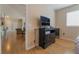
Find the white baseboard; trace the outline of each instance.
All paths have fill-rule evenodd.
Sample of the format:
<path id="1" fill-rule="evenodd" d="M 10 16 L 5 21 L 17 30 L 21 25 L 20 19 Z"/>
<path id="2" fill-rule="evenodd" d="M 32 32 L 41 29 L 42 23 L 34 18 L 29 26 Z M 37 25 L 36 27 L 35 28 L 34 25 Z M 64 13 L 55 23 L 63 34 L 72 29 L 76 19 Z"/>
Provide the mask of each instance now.
<path id="1" fill-rule="evenodd" d="M 61 37 L 60 39 L 64 40 L 73 41 L 73 42 L 75 41 L 71 38 L 69 38 Z"/>
<path id="2" fill-rule="evenodd" d="M 26 50 L 29 50 L 35 47 L 35 45 L 33 45 L 29 47 L 26 47 Z"/>

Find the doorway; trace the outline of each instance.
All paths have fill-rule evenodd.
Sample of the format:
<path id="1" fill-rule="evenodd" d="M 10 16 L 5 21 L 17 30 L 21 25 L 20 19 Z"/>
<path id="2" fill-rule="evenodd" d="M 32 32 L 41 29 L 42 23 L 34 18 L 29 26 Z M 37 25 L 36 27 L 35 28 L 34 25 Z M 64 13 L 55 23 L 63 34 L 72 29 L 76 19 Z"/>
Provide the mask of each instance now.
<path id="1" fill-rule="evenodd" d="M 3 40 L 1 40 L 2 45 L 1 46 L 1 53 L 5 54 L 6 52 L 6 54 L 9 53 L 9 54 L 12 53 L 13 54 L 14 52 L 14 54 L 25 49 L 25 15 L 24 17 L 25 13 L 24 14 L 25 10 L 24 12 L 25 8 L 25 5 L 5 5 L 3 6 L 2 4 L 3 8 L 2 6 L 3 12 L 5 15 L 2 16 L 3 21 L 2 19 L 3 23 L 2 21 L 1 23 L 3 27 L 1 28 L 3 28 L 3 32 L 1 33 L 5 34 L 3 36 Z"/>

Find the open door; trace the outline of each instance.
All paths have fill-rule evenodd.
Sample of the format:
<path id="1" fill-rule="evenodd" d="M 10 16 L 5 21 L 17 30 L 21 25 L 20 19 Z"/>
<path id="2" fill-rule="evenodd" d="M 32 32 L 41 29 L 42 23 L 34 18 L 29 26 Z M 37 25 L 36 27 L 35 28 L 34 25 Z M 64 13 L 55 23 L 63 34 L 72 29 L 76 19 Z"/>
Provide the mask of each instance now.
<path id="1" fill-rule="evenodd" d="M 2 53 L 2 41 L 4 40 L 5 36 L 4 25 L 4 17 L 0 17 L 0 53 Z"/>

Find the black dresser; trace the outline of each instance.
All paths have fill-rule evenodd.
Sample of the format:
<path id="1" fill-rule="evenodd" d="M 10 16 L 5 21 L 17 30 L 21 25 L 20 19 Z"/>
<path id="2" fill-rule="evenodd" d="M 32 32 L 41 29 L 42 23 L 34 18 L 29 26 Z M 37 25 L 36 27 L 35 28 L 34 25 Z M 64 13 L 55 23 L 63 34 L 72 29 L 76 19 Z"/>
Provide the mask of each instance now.
<path id="1" fill-rule="evenodd" d="M 44 16 L 40 16 L 40 20 L 39 25 L 40 23 L 39 34 L 39 46 L 45 49 L 46 48 L 50 45 L 55 42 L 55 38 L 58 37 L 59 37 L 59 28 L 53 28 L 50 24 L 50 18 Z"/>
<path id="2" fill-rule="evenodd" d="M 46 48 L 50 45 L 55 42 L 55 36 L 56 38 L 55 33 L 55 29 L 51 28 L 40 28 L 39 31 L 39 46 L 40 46 L 45 49 Z"/>

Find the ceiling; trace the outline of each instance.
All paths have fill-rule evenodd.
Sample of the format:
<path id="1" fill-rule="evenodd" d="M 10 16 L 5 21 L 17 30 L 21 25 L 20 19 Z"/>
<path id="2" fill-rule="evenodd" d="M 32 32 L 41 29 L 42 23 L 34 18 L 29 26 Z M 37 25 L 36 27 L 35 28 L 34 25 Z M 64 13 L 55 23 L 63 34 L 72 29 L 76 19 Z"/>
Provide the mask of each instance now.
<path id="1" fill-rule="evenodd" d="M 49 7 L 55 10 L 59 9 L 73 5 L 74 4 L 37 4 L 38 7 L 39 5 L 42 6 L 51 6 Z M 6 4 L 9 6 L 13 9 L 15 9 L 21 12 L 24 12 L 26 8 L 27 7 L 24 7 L 28 5 L 20 4 L 9 4 L 11 5 Z M 34 5 L 35 5 L 35 4 L 34 3 Z"/>
<path id="2" fill-rule="evenodd" d="M 38 5 L 45 6 L 50 6 L 51 8 L 56 10 L 59 9 L 73 5 L 74 4 L 37 4 L 38 7 Z M 24 11 L 26 7 L 24 7 L 28 5 L 20 4 L 12 4 L 8 5 L 8 4 L 7 5 L 12 7 L 10 8 L 17 9 L 19 10 L 17 11 Z M 33 4 L 32 3 L 32 5 L 33 5 Z M 34 3 L 34 5 L 35 5 L 35 4 Z"/>
<path id="3" fill-rule="evenodd" d="M 74 4 L 29 4 L 33 7 L 35 7 L 39 8 L 40 6 L 41 10 L 43 8 L 47 8 L 52 10 L 56 10 L 67 7 L 72 5 Z M 26 6 L 28 6 L 27 4 Z"/>
<path id="4" fill-rule="evenodd" d="M 56 10 L 67 7 L 72 5 L 74 4 L 53 4 L 51 5 L 54 10 Z"/>
<path id="5" fill-rule="evenodd" d="M 18 17 L 23 16 L 23 18 L 26 14 L 26 5 L 22 4 L 0 4 L 0 13 L 7 15 L 14 16 L 20 16 Z"/>
<path id="6" fill-rule="evenodd" d="M 6 13 L 11 13 L 15 15 L 15 13 L 17 13 L 24 16 L 26 15 L 26 6 L 27 6 L 29 5 L 19 4 L 11 4 L 9 5 L 8 3 L 7 5 L 0 5 L 0 8 L 2 6 L 3 10 L 1 11 L 5 11 L 7 9 L 8 12 Z M 56 10 L 66 7 L 73 5 L 71 4 L 36 4 L 38 5 L 33 4 L 38 7 L 42 6 L 44 9 L 44 7 L 48 8 L 52 10 Z M 31 5 L 32 5 L 32 4 L 31 3 Z M 3 7 L 4 7 L 4 8 L 3 9 Z"/>

